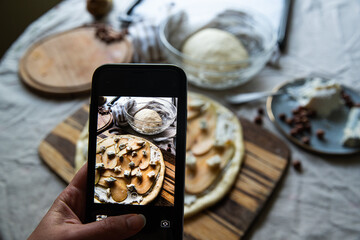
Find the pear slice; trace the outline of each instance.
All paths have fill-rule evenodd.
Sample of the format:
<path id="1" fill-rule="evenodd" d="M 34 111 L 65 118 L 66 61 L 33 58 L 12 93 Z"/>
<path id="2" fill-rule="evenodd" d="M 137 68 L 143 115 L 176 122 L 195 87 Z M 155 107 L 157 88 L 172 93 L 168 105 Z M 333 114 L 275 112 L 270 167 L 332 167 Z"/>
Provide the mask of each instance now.
<path id="1" fill-rule="evenodd" d="M 159 162 L 157 162 L 156 166 L 151 166 L 146 169 L 141 171 L 142 175 L 141 179 L 135 176 L 133 178 L 132 176 L 131 183 L 134 184 L 136 189 L 139 194 L 145 194 L 152 186 L 153 185 L 160 170 L 161 166 Z M 147 174 L 151 172 L 152 171 L 156 172 L 155 173 L 155 177 L 151 178 L 149 178 Z"/>
<path id="2" fill-rule="evenodd" d="M 117 178 L 117 181 L 114 182 L 110 188 L 111 194 L 112 197 L 115 201 L 120 202 L 124 201 L 127 197 L 127 191 L 126 182 L 125 180 L 121 178 Z"/>
<path id="3" fill-rule="evenodd" d="M 99 170 L 95 170 L 95 185 L 99 182 L 100 178 L 100 174 Z"/>
<path id="4" fill-rule="evenodd" d="M 131 160 L 135 163 L 135 167 L 138 167 L 140 163 L 144 160 L 143 167 L 144 168 L 146 164 L 146 159 L 147 161 L 150 157 L 150 150 L 149 143 L 145 143 L 145 146 L 142 148 L 137 150 L 135 156 L 132 156 L 130 153 L 129 156 L 130 160 Z M 144 155 L 143 150 L 146 151 L 145 157 Z"/>
<path id="5" fill-rule="evenodd" d="M 199 194 L 203 192 L 212 185 L 228 162 L 232 157 L 234 153 L 234 145 L 229 145 L 222 149 L 213 148 L 207 153 L 201 156 L 196 156 L 196 168 L 193 170 L 186 168 L 185 175 L 185 192 L 192 194 Z M 219 167 L 212 168 L 207 164 L 207 160 L 218 154 L 221 158 L 221 162 Z"/>
<path id="6" fill-rule="evenodd" d="M 112 169 L 116 166 L 118 165 L 119 157 L 115 155 L 115 157 L 111 158 L 109 157 L 109 153 L 111 152 L 115 153 L 115 148 L 116 147 L 112 146 L 108 148 L 107 148 L 105 152 L 102 156 L 102 161 L 106 169 Z"/>

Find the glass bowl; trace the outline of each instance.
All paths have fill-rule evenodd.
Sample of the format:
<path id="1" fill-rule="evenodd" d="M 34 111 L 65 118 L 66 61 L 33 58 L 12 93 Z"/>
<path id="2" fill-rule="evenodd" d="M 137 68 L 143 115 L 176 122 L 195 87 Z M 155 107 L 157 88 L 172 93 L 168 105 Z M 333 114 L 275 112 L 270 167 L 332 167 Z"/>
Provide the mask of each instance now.
<path id="1" fill-rule="evenodd" d="M 271 56 L 276 45 L 277 35 L 269 20 L 261 14 L 249 9 L 242 9 L 236 10 L 220 9 L 216 12 L 205 14 L 200 14 L 190 13 L 183 10 L 169 16 L 166 20 L 161 23 L 159 33 L 160 40 L 166 57 L 169 62 L 183 68 L 189 81 L 196 86 L 208 89 L 226 89 L 246 83 L 248 81 L 262 69 Z M 244 46 L 247 51 L 249 56 L 246 60 L 234 62 L 218 62 L 200 61 L 182 53 L 181 50 L 184 43 L 191 35 L 204 28 L 215 28 L 229 32 L 236 36 Z"/>
<path id="2" fill-rule="evenodd" d="M 170 102 L 166 100 L 158 98 L 142 97 L 135 97 L 129 99 L 124 105 L 124 110 L 126 119 L 129 124 L 135 131 L 145 135 L 153 135 L 158 134 L 164 131 L 173 123 L 177 116 L 176 111 L 176 107 Z M 156 116 L 162 119 L 158 121 L 154 121 L 154 111 Z M 141 112 L 141 110 L 143 114 L 136 114 Z"/>

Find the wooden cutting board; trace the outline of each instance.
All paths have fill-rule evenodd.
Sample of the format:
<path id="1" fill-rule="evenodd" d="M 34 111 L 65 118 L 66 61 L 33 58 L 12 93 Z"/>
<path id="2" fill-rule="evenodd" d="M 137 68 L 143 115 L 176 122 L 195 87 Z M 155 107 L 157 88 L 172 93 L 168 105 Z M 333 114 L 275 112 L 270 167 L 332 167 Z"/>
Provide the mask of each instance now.
<path id="1" fill-rule="evenodd" d="M 19 65 L 19 73 L 21 78 L 26 85 L 38 92 L 49 95 L 70 95 L 88 92 L 91 87 L 91 82 L 93 73 L 96 68 L 106 63 L 127 63 L 132 60 L 133 48 L 131 43 L 126 37 L 121 41 L 107 44 L 95 37 L 95 27 L 81 27 L 47 37 L 37 42 L 31 46 L 22 58 Z"/>
<path id="2" fill-rule="evenodd" d="M 215 205 L 211 207 L 199 214 L 185 221 L 184 232 L 184 239 L 204 239 L 209 240 L 214 239 L 241 239 L 248 233 L 250 228 L 258 217 L 277 186 L 281 180 L 287 168 L 290 156 L 290 152 L 286 145 L 274 135 L 260 127 L 244 119 L 240 119 L 243 128 L 245 143 L 246 153 L 241 170 L 231 192 Z M 88 119 L 88 106 L 84 106 L 57 126 L 41 143 L 38 150 L 41 157 L 47 165 L 67 183 L 71 180 L 74 175 L 74 159 L 76 143 L 82 129 Z"/>

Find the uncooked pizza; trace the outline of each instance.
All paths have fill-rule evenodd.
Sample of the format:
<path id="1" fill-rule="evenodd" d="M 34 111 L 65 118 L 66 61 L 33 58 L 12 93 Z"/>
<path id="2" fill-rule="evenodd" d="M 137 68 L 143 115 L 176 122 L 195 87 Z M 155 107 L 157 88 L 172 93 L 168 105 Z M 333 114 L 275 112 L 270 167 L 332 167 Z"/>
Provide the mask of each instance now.
<path id="1" fill-rule="evenodd" d="M 185 199 L 184 217 L 188 217 L 197 213 L 220 200 L 231 188 L 236 179 L 244 153 L 244 148 L 240 123 L 234 114 L 226 108 L 218 103 L 202 95 L 189 93 L 188 102 L 188 115 L 186 149 Z"/>
<path id="2" fill-rule="evenodd" d="M 244 154 L 244 147 L 241 126 L 236 116 L 229 110 L 220 104 L 202 95 L 189 92 L 188 97 L 188 114 L 186 156 L 185 199 L 184 216 L 189 217 L 216 203 L 229 192 L 238 174 Z M 112 172 L 113 178 L 121 180 L 112 187 L 118 189 L 120 193 L 115 198 L 119 200 L 131 198 L 131 191 L 127 188 L 124 190 L 131 182 L 136 180 L 136 170 L 138 167 L 131 169 L 131 174 L 135 175 L 130 177 L 131 181 L 123 176 L 125 170 L 130 171 L 126 164 L 132 156 L 124 150 L 122 150 L 126 157 L 124 161 L 120 164 L 120 157 L 116 160 L 121 166 L 122 174 L 120 172 L 115 174 L 115 167 L 114 160 L 109 160 L 108 156 L 104 157 L 107 162 L 102 164 L 111 170 L 102 172 L 108 175 L 108 172 Z M 75 163 L 78 170 L 86 161 L 87 155 L 87 144 L 88 138 L 87 127 L 85 127 L 77 144 Z M 102 190 L 102 196 L 112 195 L 105 178 L 111 181 L 110 176 L 100 175 L 99 171 L 97 186 Z M 152 187 L 162 183 L 161 172 L 163 171 L 162 158 L 160 154 L 160 168 L 158 177 L 161 181 L 153 183 Z M 108 140 L 99 143 L 104 145 L 111 143 L 110 145 L 115 146 L 114 136 Z M 144 198 L 140 204 L 151 201 L 142 196 Z M 116 151 L 106 148 L 105 154 L 110 151 Z M 147 176 L 148 172 L 146 174 L 142 171 L 142 177 Z M 155 149 L 157 146 L 147 143 Z M 153 189 L 154 195 L 157 189 Z M 116 156 L 120 152 L 115 152 Z M 103 163 L 98 160 L 99 164 Z"/>
<path id="3" fill-rule="evenodd" d="M 156 198 L 162 188 L 165 170 L 165 166 L 163 156 L 159 148 L 150 142 L 142 138 L 131 135 L 111 135 L 103 139 L 98 138 L 96 154 L 95 179 L 95 202 L 100 203 L 135 204 L 143 205 L 147 204 Z"/>

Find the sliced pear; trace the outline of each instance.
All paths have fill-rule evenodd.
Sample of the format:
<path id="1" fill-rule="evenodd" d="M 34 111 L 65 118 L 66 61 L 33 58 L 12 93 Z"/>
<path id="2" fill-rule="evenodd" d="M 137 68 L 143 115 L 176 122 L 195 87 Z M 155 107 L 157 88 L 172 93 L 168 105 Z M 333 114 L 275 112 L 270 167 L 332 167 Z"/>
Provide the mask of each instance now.
<path id="1" fill-rule="evenodd" d="M 115 153 L 115 149 L 114 146 L 110 146 L 112 147 L 107 148 L 105 152 L 102 156 L 102 161 L 106 169 L 112 169 L 116 166 L 118 165 L 119 158 L 120 157 L 116 156 L 112 158 L 109 157 L 108 153 L 113 152 Z"/>
<path id="2" fill-rule="evenodd" d="M 143 146 L 145 145 L 141 144 L 146 142 L 137 139 L 133 139 L 133 138 L 129 140 L 128 145 L 129 146 L 131 147 L 133 151 L 143 148 Z"/>
<path id="3" fill-rule="evenodd" d="M 98 146 L 105 146 L 107 148 L 112 146 L 116 144 L 115 143 L 113 139 L 114 138 L 105 138 L 105 139 L 98 141 Z"/>
<path id="4" fill-rule="evenodd" d="M 117 181 L 114 182 L 110 188 L 111 190 L 111 195 L 114 200 L 118 202 L 120 202 L 124 201 L 127 197 L 127 193 L 126 182 L 125 180 L 121 178 L 117 178 Z"/>
<path id="5" fill-rule="evenodd" d="M 201 141 L 198 141 L 191 149 L 192 153 L 196 156 L 204 155 L 205 154 L 210 151 L 214 144 L 214 139 L 212 138 L 208 138 Z"/>
<path id="6" fill-rule="evenodd" d="M 146 175 L 150 172 L 153 171 L 155 172 L 155 177 L 159 173 L 161 166 L 159 162 L 157 162 L 156 166 L 151 166 L 146 169 L 141 171 L 142 173 L 142 178 L 134 177 L 131 179 L 131 183 L 134 184 L 136 189 L 139 194 L 145 194 L 151 188 L 155 181 L 156 177 L 150 178 Z"/>
<path id="7" fill-rule="evenodd" d="M 102 163 L 102 155 L 100 154 L 96 154 L 96 163 Z"/>
<path id="8" fill-rule="evenodd" d="M 213 148 L 205 154 L 201 156 L 196 157 L 196 166 L 195 170 L 191 170 L 186 167 L 185 176 L 185 192 L 192 194 L 199 194 L 203 192 L 214 183 L 218 176 L 221 171 L 232 157 L 234 153 L 234 145 L 229 145 L 223 149 Z M 217 154 L 221 157 L 220 167 L 214 168 L 209 167 L 206 161 Z"/>
<path id="9" fill-rule="evenodd" d="M 95 170 L 95 185 L 99 182 L 100 178 L 100 172 L 97 170 Z"/>
<path id="10" fill-rule="evenodd" d="M 150 158 L 150 150 L 149 143 L 145 143 L 145 146 L 142 148 L 137 150 L 135 156 L 132 156 L 130 153 L 129 156 L 130 160 L 131 160 L 135 163 L 135 167 L 138 167 L 140 163 L 144 160 L 143 167 L 146 165 L 146 160 Z M 144 155 L 143 150 L 146 151 L 145 157 Z"/>

